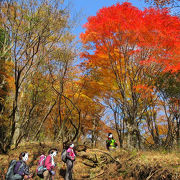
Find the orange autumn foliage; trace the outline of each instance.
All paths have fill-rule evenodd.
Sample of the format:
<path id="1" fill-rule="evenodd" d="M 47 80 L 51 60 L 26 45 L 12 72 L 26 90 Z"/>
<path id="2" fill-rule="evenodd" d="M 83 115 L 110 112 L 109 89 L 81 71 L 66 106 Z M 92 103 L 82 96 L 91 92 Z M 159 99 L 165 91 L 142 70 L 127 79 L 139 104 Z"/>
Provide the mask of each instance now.
<path id="1" fill-rule="evenodd" d="M 170 15 L 167 9 L 158 9 L 152 8 L 142 11 L 137 8 L 126 2 L 122 4 L 117 3 L 117 4 L 110 7 L 105 7 L 99 10 L 96 16 L 89 17 L 87 22 L 84 26 L 86 30 L 84 34 L 83 32 L 80 37 L 84 46 L 88 51 L 82 52 L 82 57 L 89 60 L 84 63 L 99 64 L 97 56 L 99 56 L 99 51 L 110 56 L 114 49 L 118 49 L 120 55 L 125 53 L 131 57 L 136 56 L 140 56 L 141 53 L 142 58 L 139 58 L 139 62 L 146 64 L 147 63 L 154 63 L 154 62 L 163 66 L 164 71 L 171 71 L 175 72 L 180 70 L 180 63 L 179 56 L 180 48 L 179 34 L 180 20 L 178 17 Z M 124 52 L 125 46 L 129 47 L 127 52 Z M 101 63 L 108 63 L 105 59 Z"/>
<path id="2" fill-rule="evenodd" d="M 135 86 L 134 85 L 134 89 L 137 93 L 141 93 L 141 94 L 143 98 L 153 97 L 153 87 L 145 85 L 140 85 L 142 84 Z"/>

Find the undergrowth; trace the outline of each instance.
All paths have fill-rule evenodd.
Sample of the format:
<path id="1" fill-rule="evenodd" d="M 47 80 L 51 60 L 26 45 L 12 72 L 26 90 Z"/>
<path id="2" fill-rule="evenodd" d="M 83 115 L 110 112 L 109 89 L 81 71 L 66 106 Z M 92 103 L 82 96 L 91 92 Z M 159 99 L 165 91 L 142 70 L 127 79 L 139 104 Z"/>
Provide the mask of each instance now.
<path id="1" fill-rule="evenodd" d="M 135 150 L 131 151 L 120 149 L 114 152 L 109 152 L 105 150 L 99 149 L 87 149 L 86 151 L 78 150 L 77 155 L 76 161 L 74 167 L 73 174 L 74 180 L 88 179 L 109 180 L 119 180 L 123 179 L 130 180 L 176 180 L 180 179 L 180 153 L 176 152 L 164 152 L 149 151 L 144 152 Z M 56 171 L 56 177 L 55 179 L 59 180 L 64 179 L 65 171 L 65 164 L 61 161 L 61 157 L 60 155 L 62 150 L 59 146 L 59 144 L 53 143 L 40 144 L 38 143 L 26 143 L 23 144 L 15 150 L 11 150 L 7 155 L 0 155 L 0 160 L 1 164 L 0 169 L 0 179 L 3 180 L 5 179 L 5 174 L 7 170 L 9 162 L 13 159 L 18 159 L 19 154 L 23 151 L 27 151 L 29 154 L 29 159 L 28 163 L 32 172 L 35 172 L 37 167 L 37 163 L 41 154 L 46 154 L 50 148 L 55 147 L 59 150 L 59 152 L 55 160 L 57 164 L 55 171 Z M 32 179 L 38 180 L 40 178 L 36 176 Z"/>

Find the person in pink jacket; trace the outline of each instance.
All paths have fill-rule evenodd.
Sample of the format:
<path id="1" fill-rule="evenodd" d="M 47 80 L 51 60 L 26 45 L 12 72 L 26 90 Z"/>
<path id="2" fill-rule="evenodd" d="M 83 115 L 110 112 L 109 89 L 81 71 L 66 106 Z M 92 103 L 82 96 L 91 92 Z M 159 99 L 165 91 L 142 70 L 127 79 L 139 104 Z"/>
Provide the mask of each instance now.
<path id="1" fill-rule="evenodd" d="M 76 156 L 73 147 L 74 149 L 74 145 L 72 142 L 69 146 L 69 148 L 67 150 L 67 157 L 66 164 L 67 168 L 66 171 L 65 180 L 72 180 L 72 171 L 75 159 Z"/>
<path id="2" fill-rule="evenodd" d="M 57 154 L 57 149 L 50 149 L 48 153 L 48 157 L 47 155 L 45 162 L 45 168 L 48 170 L 44 171 L 43 176 L 44 176 L 44 180 L 54 180 L 55 173 L 54 169 L 56 165 L 54 161 L 54 158 Z"/>

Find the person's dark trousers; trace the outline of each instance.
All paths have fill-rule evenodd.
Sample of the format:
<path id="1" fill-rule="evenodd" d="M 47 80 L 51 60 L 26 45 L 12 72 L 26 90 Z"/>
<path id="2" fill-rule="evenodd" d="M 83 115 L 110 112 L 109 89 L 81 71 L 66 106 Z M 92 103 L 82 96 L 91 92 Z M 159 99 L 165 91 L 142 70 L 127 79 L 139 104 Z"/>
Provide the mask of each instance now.
<path id="1" fill-rule="evenodd" d="M 72 180 L 72 175 L 73 163 L 75 163 L 71 160 L 67 159 L 66 164 L 67 167 L 66 170 L 65 180 Z"/>

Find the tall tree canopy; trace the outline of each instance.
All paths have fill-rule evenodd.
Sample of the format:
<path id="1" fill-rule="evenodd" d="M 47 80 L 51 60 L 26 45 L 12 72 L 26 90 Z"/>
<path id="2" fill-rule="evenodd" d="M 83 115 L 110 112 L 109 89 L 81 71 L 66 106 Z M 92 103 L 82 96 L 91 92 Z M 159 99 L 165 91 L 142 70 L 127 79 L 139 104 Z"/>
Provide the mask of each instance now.
<path id="1" fill-rule="evenodd" d="M 175 16 L 171 16 L 167 10 L 168 9 L 158 9 L 154 8 L 146 9 L 142 11 L 128 3 L 121 4 L 117 4 L 110 7 L 105 7 L 99 10 L 96 16 L 89 17 L 87 22 L 84 26 L 86 30 L 81 36 L 82 42 L 90 49 L 94 50 L 95 57 L 99 51 L 107 53 L 111 53 L 111 50 L 117 48 L 118 52 L 122 53 L 123 49 L 122 47 L 127 45 L 130 47 L 126 53 L 132 56 L 135 55 L 139 55 L 144 52 L 144 54 L 140 60 L 139 58 L 139 62 L 146 63 L 155 62 L 164 65 L 164 70 L 168 71 L 169 70 L 176 71 L 180 70 L 179 50 L 179 33 L 180 19 Z M 84 57 L 93 57 L 88 53 L 83 53 Z"/>
<path id="2" fill-rule="evenodd" d="M 155 143 L 159 144 L 159 132 L 157 124 L 156 100 L 158 96 L 156 93 L 155 83 L 156 79 L 152 75 L 156 76 L 165 72 L 177 73 L 180 69 L 179 50 L 179 29 L 180 21 L 178 17 L 170 15 L 167 9 L 158 9 L 154 8 L 146 9 L 142 11 L 128 3 L 118 4 L 109 7 L 105 7 L 99 10 L 96 16 L 89 17 L 87 22 L 84 26 L 86 30 L 80 36 L 85 49 L 81 55 L 85 60 L 82 65 L 87 70 L 89 76 L 102 91 L 99 95 L 105 99 L 105 103 L 113 110 L 116 127 L 118 133 L 124 130 L 126 124 L 127 133 L 128 133 L 127 143 L 136 146 L 141 142 L 140 130 L 139 129 L 140 125 L 143 124 L 143 119 L 147 122 Z M 121 113 L 121 118 L 124 122 L 119 121 L 116 116 Z M 152 118 L 149 121 L 149 113 Z M 121 139 L 121 132 L 118 137 Z M 157 130 L 155 134 L 155 129 Z"/>

